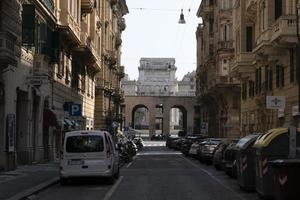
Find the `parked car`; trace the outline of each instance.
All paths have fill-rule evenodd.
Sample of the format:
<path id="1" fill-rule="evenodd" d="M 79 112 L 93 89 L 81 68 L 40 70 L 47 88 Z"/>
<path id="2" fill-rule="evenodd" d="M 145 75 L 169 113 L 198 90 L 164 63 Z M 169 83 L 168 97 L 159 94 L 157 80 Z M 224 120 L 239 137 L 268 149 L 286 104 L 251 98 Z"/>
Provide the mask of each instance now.
<path id="1" fill-rule="evenodd" d="M 66 184 L 70 178 L 85 177 L 104 177 L 108 178 L 110 183 L 114 183 L 115 179 L 119 177 L 120 168 L 119 167 L 119 155 L 113 140 L 111 136 L 108 132 L 104 131 L 97 131 L 93 130 L 89 131 L 83 130 L 78 131 L 66 132 L 64 142 L 60 163 L 60 180 L 61 184 Z"/>
<path id="2" fill-rule="evenodd" d="M 201 150 L 201 161 L 205 162 L 210 164 L 211 162 L 212 164 L 213 156 L 217 147 L 221 141 L 221 139 L 219 138 L 209 138 L 205 144 L 203 146 Z"/>
<path id="3" fill-rule="evenodd" d="M 166 138 L 166 136 L 162 133 L 160 134 L 156 134 L 152 135 L 150 139 L 153 140 L 158 140 L 159 141 L 167 139 Z"/>
<path id="4" fill-rule="evenodd" d="M 192 158 L 197 158 L 197 155 L 199 147 L 201 142 L 203 142 L 203 140 L 198 140 L 200 141 L 195 141 L 191 146 L 189 152 L 189 156 L 194 157 Z"/>
<path id="5" fill-rule="evenodd" d="M 237 175 L 236 157 L 237 147 L 236 148 L 237 141 L 232 141 L 227 147 L 224 152 L 224 170 L 228 176 L 235 178 Z"/>
<path id="6" fill-rule="evenodd" d="M 188 136 L 186 137 L 185 137 L 181 145 L 181 151 L 184 155 L 188 155 L 191 145 L 196 141 L 200 141 L 201 138 L 198 136 Z"/>
<path id="7" fill-rule="evenodd" d="M 232 142 L 236 142 L 239 140 L 237 139 L 226 139 L 222 140 L 220 144 L 217 147 L 213 157 L 213 163 L 214 167 L 218 170 L 223 170 L 224 168 L 225 163 L 224 158 L 224 152 L 228 145 Z"/>
<path id="8" fill-rule="evenodd" d="M 216 150 L 213 157 L 213 166 L 218 170 L 222 170 L 224 168 L 223 164 L 222 160 L 223 162 L 223 157 L 224 151 L 228 145 L 230 143 L 226 140 L 220 143 L 216 149 Z"/>
<path id="9" fill-rule="evenodd" d="M 173 148 L 174 141 L 180 138 L 176 136 L 169 136 L 168 138 L 167 136 L 166 143 L 166 147 L 171 149 L 172 148 Z"/>
<path id="10" fill-rule="evenodd" d="M 184 138 L 179 138 L 175 140 L 174 139 L 173 148 L 176 150 L 181 150 L 181 146 L 183 141 L 184 141 Z"/>

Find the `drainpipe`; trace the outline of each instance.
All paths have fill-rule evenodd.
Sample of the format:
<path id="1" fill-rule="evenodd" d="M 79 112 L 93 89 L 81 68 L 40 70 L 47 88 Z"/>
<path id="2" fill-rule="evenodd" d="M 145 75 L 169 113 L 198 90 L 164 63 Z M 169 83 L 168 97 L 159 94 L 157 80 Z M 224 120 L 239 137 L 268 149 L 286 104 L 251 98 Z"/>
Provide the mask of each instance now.
<path id="1" fill-rule="evenodd" d="M 299 0 L 297 0 L 296 3 L 296 34 L 298 41 L 297 46 L 296 44 L 297 65 L 297 74 L 298 90 L 298 111 L 300 114 L 300 43 L 299 26 L 299 15 L 298 6 Z"/>

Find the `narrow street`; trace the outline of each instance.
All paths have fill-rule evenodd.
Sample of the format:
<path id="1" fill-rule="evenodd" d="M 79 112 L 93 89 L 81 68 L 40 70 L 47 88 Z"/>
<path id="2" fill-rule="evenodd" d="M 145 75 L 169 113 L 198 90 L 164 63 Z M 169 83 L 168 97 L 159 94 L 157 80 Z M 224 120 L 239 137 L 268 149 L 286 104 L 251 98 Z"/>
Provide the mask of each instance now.
<path id="1" fill-rule="evenodd" d="M 190 200 L 194 199 L 209 200 L 255 200 L 259 199 L 256 193 L 246 193 L 240 190 L 235 180 L 229 178 L 223 171 L 217 171 L 211 166 L 199 163 L 198 161 L 185 157 L 180 153 L 175 151 L 169 150 L 164 146 L 164 142 L 156 142 L 148 141 L 143 151 L 139 153 L 132 163 L 127 164 L 122 168 L 121 175 L 114 185 L 109 185 L 103 181 L 76 181 L 67 186 L 56 185 L 32 197 L 33 199 L 46 200 L 59 199 L 98 200 L 102 199 L 121 200 L 166 200 L 170 199 L 175 200 Z"/>

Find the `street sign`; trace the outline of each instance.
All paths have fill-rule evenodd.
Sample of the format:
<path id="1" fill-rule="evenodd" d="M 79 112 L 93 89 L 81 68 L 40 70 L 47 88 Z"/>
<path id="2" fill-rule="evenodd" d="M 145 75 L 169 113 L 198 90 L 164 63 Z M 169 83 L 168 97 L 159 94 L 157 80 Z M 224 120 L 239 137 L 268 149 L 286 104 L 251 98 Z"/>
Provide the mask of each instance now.
<path id="1" fill-rule="evenodd" d="M 28 85 L 39 86 L 43 84 L 47 84 L 49 83 L 49 79 L 48 76 L 27 76 L 26 78 L 26 82 Z"/>
<path id="2" fill-rule="evenodd" d="M 70 105 L 69 114 L 71 116 L 81 116 L 82 114 L 82 105 L 80 104 L 72 104 Z"/>
<path id="3" fill-rule="evenodd" d="M 285 107 L 285 96 L 267 96 L 266 99 L 266 108 L 269 109 L 284 109 Z"/>

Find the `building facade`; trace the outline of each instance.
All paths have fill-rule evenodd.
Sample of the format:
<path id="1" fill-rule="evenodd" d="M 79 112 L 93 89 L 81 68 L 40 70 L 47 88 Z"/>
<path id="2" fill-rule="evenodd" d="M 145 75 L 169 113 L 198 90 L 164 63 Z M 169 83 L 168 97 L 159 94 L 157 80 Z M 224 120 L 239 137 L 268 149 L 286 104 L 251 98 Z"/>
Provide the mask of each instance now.
<path id="1" fill-rule="evenodd" d="M 195 71 L 190 72 L 183 77 L 181 81 L 178 81 L 176 77 L 176 72 L 177 68 L 175 65 L 175 58 L 141 58 L 140 61 L 139 71 L 139 75 L 138 80 L 130 80 L 129 76 L 127 75 L 122 79 L 121 84 L 125 94 L 125 96 L 195 96 L 196 88 L 196 75 Z"/>
<path id="2" fill-rule="evenodd" d="M 241 131 L 243 135 L 253 132 L 262 132 L 280 126 L 299 125 L 298 98 L 298 82 L 296 76 L 296 66 L 299 65 L 299 40 L 297 32 L 297 24 L 299 16 L 296 15 L 296 10 L 299 6 L 296 0 L 282 1 L 284 0 L 273 0 L 269 1 L 259 0 L 248 0 L 246 1 L 235 1 L 233 18 L 234 24 L 234 45 L 236 50 L 230 66 L 232 74 L 240 80 L 242 88 L 241 95 Z M 285 99 L 285 107 L 280 109 L 268 109 L 266 103 L 266 96 L 283 96 Z"/>
<path id="3" fill-rule="evenodd" d="M 103 30 L 106 23 L 104 13 L 111 13 L 115 10 L 121 10 L 123 14 L 128 12 L 125 0 L 78 0 L 74 1 L 56 0 L 39 1 L 29 0 L 2 0 L 0 4 L 0 35 L 1 39 L 0 52 L 0 63 L 1 67 L 0 88 L 0 170 L 12 170 L 20 164 L 28 164 L 56 159 L 59 155 L 59 150 L 64 132 L 76 129 L 92 130 L 96 128 L 97 113 L 104 109 L 96 106 L 96 92 L 99 85 L 97 78 L 105 68 L 103 54 L 104 50 L 110 47 L 108 43 L 103 42 L 105 37 L 111 37 Z M 114 74 L 108 74 L 106 78 L 116 85 L 120 84 L 119 79 L 114 78 Z M 116 58 L 118 60 L 117 75 L 123 75 L 120 65 L 120 47 Z"/>
<path id="4" fill-rule="evenodd" d="M 197 12 L 197 16 L 201 18 L 203 23 L 199 24 L 196 31 L 197 45 L 197 96 L 201 109 L 201 125 L 203 133 L 207 133 L 209 136 L 222 137 L 239 137 L 239 130 L 240 118 L 239 114 L 240 108 L 240 91 L 239 82 L 229 74 L 229 63 L 234 54 L 233 37 L 233 22 L 232 20 L 233 0 L 222 0 L 218 1 L 208 0 L 203 0 Z"/>
<path id="5" fill-rule="evenodd" d="M 182 129 L 187 130 L 187 110 L 181 105 L 184 98 L 174 98 L 177 97 L 187 97 L 187 99 L 192 99 L 195 97 L 196 87 L 196 73 L 195 71 L 187 73 L 180 81 L 177 80 L 176 73 L 175 58 L 141 58 L 140 61 L 138 80 L 130 80 L 127 74 L 122 80 L 121 84 L 124 91 L 125 100 L 124 109 L 127 120 L 127 124 L 123 124 L 128 127 L 130 122 L 133 128 L 140 128 L 152 129 L 149 131 L 153 134 L 154 130 L 160 130 L 168 131 L 185 127 Z M 173 107 L 169 107 L 169 105 L 164 105 L 163 103 L 155 105 L 155 110 L 152 110 L 144 105 L 136 105 L 133 110 L 133 113 L 128 114 L 128 107 L 135 102 L 130 102 L 134 96 L 143 97 L 148 101 L 153 97 L 153 103 L 161 99 L 162 103 L 165 99 L 172 99 L 173 102 L 178 100 L 178 105 L 174 105 Z M 198 108 L 189 109 L 188 115 L 193 116 L 193 120 L 189 121 L 189 126 L 188 131 L 191 133 L 198 130 L 197 126 L 198 118 L 198 113 L 194 113 Z M 148 106 L 151 102 L 147 102 Z M 195 106 L 194 101 L 192 106 Z M 158 98 L 160 97 L 167 97 L 165 98 Z M 140 98 L 141 101 L 144 98 Z M 129 119 L 132 117 L 133 115 L 133 119 Z"/>

